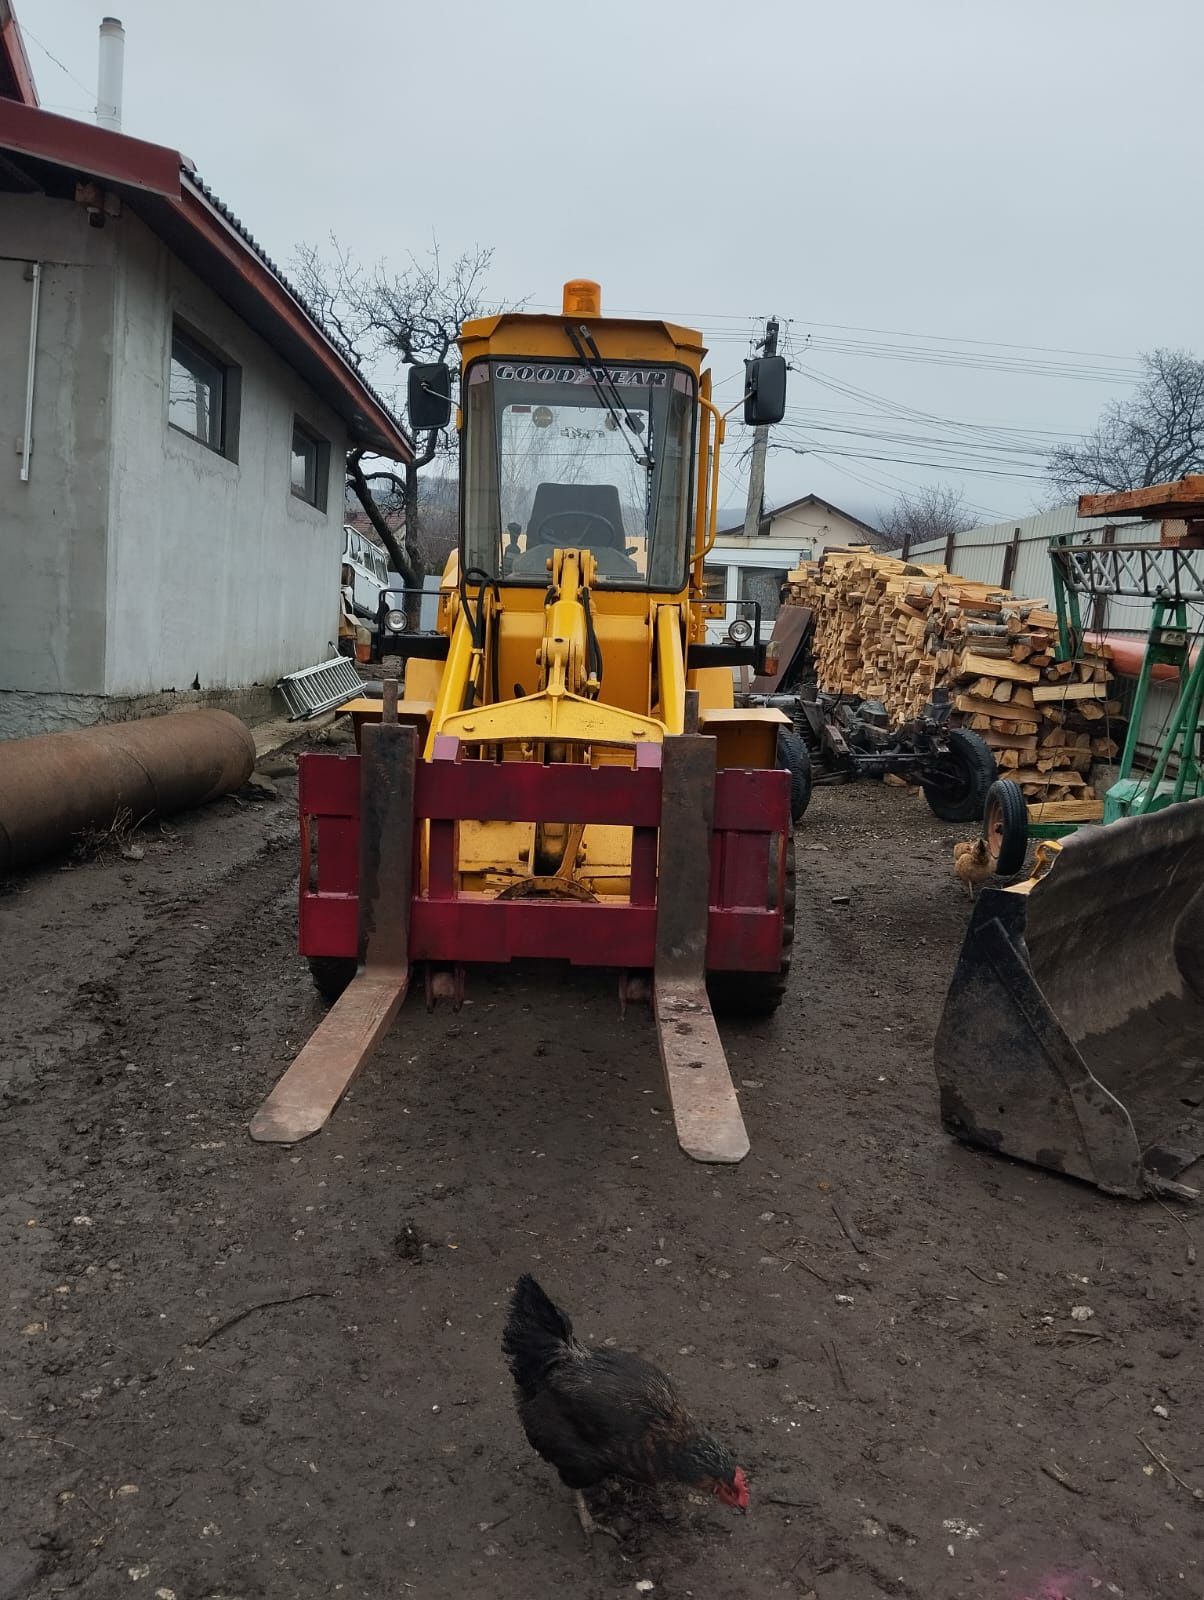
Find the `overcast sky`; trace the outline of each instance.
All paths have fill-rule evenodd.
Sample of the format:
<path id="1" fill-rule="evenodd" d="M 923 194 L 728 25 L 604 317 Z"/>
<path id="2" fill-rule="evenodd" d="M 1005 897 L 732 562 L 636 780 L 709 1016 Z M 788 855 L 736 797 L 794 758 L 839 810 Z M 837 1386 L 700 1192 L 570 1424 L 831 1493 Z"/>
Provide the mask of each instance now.
<path id="1" fill-rule="evenodd" d="M 902 486 L 951 480 L 986 519 L 1027 514 L 1046 497 L 1039 452 L 1052 440 L 1089 429 L 1103 405 L 1127 392 L 1138 352 L 1166 344 L 1202 352 L 1199 94 L 1204 7 L 1199 0 L 742 0 L 498 0 L 423 6 L 379 0 L 115 0 L 126 29 L 125 132 L 179 148 L 282 264 L 298 242 L 334 234 L 368 260 L 481 244 L 495 248 L 490 294 L 558 308 L 563 280 L 586 275 L 602 282 L 605 308 L 668 314 L 702 329 L 730 404 L 751 333 L 776 312 L 797 368 L 767 477 L 770 504 L 813 491 L 863 516 L 890 502 Z M 82 0 L 15 0 L 44 105 L 90 117 L 101 6 Z M 723 479 L 728 502 L 744 497 L 737 429 Z"/>

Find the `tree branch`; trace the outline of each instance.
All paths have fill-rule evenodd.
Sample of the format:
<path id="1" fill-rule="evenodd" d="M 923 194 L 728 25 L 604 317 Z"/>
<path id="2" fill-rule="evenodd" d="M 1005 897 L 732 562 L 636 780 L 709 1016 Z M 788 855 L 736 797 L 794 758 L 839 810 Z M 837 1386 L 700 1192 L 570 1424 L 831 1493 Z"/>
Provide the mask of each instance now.
<path id="1" fill-rule="evenodd" d="M 362 468 L 363 449 L 350 452 L 347 461 L 348 479 L 360 503 L 387 551 L 394 568 L 402 577 L 407 587 L 418 588 L 422 582 L 421 561 L 412 559 L 408 550 L 399 544 L 377 504 Z"/>
<path id="2" fill-rule="evenodd" d="M 1129 400 L 1107 406 L 1096 428 L 1078 444 L 1059 445 L 1048 456 L 1048 472 L 1056 487 L 1068 495 L 1086 491 L 1116 491 L 1170 481 L 1195 470 L 1204 470 L 1204 363 L 1187 351 L 1159 349 L 1141 356 L 1145 376 Z"/>

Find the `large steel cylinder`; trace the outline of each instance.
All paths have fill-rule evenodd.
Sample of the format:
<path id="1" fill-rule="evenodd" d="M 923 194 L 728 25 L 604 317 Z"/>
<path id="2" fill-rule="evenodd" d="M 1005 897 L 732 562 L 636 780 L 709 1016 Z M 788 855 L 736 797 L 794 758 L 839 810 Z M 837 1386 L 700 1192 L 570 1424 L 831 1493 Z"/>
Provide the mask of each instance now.
<path id="1" fill-rule="evenodd" d="M 0 876 L 64 847 L 82 830 L 109 828 L 124 810 L 135 823 L 151 815 L 166 816 L 239 788 L 251 776 L 256 752 L 250 731 L 237 717 L 217 709 L 175 712 L 143 720 L 40 735 L 0 743 Z"/>

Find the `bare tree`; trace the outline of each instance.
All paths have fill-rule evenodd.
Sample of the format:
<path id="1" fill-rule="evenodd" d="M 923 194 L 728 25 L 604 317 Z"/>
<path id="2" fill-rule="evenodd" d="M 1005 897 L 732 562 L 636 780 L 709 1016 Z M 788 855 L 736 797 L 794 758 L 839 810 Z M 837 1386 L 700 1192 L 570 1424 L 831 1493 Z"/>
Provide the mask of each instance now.
<path id="1" fill-rule="evenodd" d="M 1048 457 L 1049 476 L 1058 490 L 1068 497 L 1083 492 L 1129 489 L 1172 481 L 1190 472 L 1204 470 L 1204 362 L 1184 350 L 1159 349 L 1140 357 L 1146 375 L 1130 399 L 1107 406 L 1096 429 L 1078 444 L 1057 446 Z"/>
<path id="2" fill-rule="evenodd" d="M 882 530 L 890 538 L 893 547 L 907 549 L 922 542 L 948 538 L 976 526 L 978 521 L 968 510 L 961 491 L 950 485 L 933 484 L 921 487 L 913 492 L 903 492 L 895 503 L 881 518 Z"/>
<path id="3" fill-rule="evenodd" d="M 358 366 L 369 369 L 386 390 L 399 394 L 403 370 L 413 365 L 447 360 L 464 320 L 489 313 L 481 297 L 493 250 L 474 247 L 444 265 L 437 243 L 423 259 L 412 256 L 400 272 L 381 262 L 368 269 L 332 239 L 326 252 L 311 244 L 298 247 L 293 265 L 300 289 L 329 332 L 349 351 Z M 406 586 L 420 587 L 427 565 L 422 533 L 424 507 L 419 492 L 419 474 L 451 451 L 444 430 L 429 430 L 415 440 L 415 458 L 397 470 L 365 464 L 365 450 L 353 450 L 347 460 L 347 480 Z M 389 502 L 402 507 L 405 519 L 397 537 L 388 522 Z"/>

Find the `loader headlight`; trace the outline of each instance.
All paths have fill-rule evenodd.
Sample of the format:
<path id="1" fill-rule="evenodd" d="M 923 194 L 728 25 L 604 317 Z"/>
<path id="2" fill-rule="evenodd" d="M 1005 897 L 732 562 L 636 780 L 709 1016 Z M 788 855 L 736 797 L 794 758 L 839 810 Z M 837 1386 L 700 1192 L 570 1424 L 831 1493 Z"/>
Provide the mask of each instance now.
<path id="1" fill-rule="evenodd" d="M 747 644 L 753 636 L 753 625 L 747 618 L 736 618 L 730 624 L 727 631 L 728 640 L 734 644 L 741 645 Z"/>
<path id="2" fill-rule="evenodd" d="M 404 612 L 400 610 L 390 610 L 386 615 L 385 621 L 387 630 L 393 633 L 405 632 L 406 628 L 406 617 Z"/>

